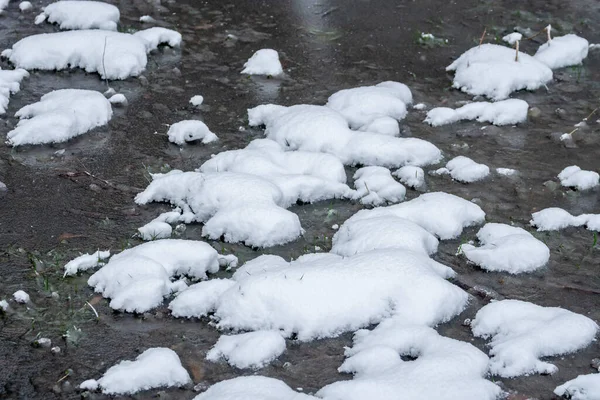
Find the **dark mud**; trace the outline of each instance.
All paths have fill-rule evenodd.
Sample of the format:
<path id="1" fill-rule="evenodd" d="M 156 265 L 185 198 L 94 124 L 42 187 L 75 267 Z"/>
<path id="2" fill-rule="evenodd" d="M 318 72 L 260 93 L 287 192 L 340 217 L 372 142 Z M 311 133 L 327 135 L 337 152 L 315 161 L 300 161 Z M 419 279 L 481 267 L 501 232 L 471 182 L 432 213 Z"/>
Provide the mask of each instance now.
<path id="1" fill-rule="evenodd" d="M 243 147 L 263 132 L 246 128 L 246 109 L 267 101 L 287 105 L 302 103 L 323 104 L 331 92 L 390 79 L 409 84 L 416 102 L 451 106 L 471 98 L 450 88 L 451 77 L 443 69 L 451 60 L 479 41 L 483 28 L 487 29 L 487 41 L 494 42 L 517 26 L 537 31 L 550 22 L 558 33 L 578 32 L 592 43 L 600 42 L 600 4 L 596 1 L 448 1 L 334 0 L 206 2 L 194 1 L 110 1 L 121 9 L 121 31 L 144 29 L 138 17 L 150 13 L 159 25 L 179 30 L 185 39 L 182 49 L 163 48 L 151 55 L 145 76 L 109 84 L 128 98 L 130 106 L 118 110 L 109 125 L 64 144 L 15 149 L 0 146 L 0 178 L 9 188 L 0 199 L 0 298 L 7 298 L 19 288 L 28 291 L 33 301 L 26 307 L 11 303 L 11 310 L 0 319 L 0 397 L 19 399 L 80 398 L 76 386 L 87 378 L 97 378 L 110 366 L 122 359 L 131 359 L 150 346 L 166 346 L 175 349 L 192 375 L 197 391 L 223 379 L 254 373 L 204 361 L 205 353 L 221 335 L 205 321 L 181 321 L 171 318 L 165 307 L 140 316 L 115 313 L 86 284 L 87 275 L 63 280 L 61 266 L 79 253 L 109 248 L 115 252 L 139 242 L 131 236 L 166 205 L 135 206 L 133 196 L 147 185 L 148 173 L 175 168 L 189 170 L 197 167 L 213 153 Z M 556 186 L 556 174 L 569 164 L 597 170 L 600 163 L 600 125 L 592 122 L 574 134 L 575 146 L 566 147 L 557 139 L 600 105 L 600 51 L 592 51 L 582 67 L 559 70 L 547 90 L 514 94 L 542 112 L 521 126 L 499 128 L 468 122 L 435 129 L 423 124 L 424 112 L 412 111 L 402 125 L 402 135 L 426 138 L 442 149 L 448 159 L 461 153 L 490 166 L 519 169 L 517 177 L 492 176 L 483 182 L 463 185 L 444 177 L 428 177 L 428 191 L 443 190 L 478 202 L 487 214 L 487 220 L 527 226 L 532 212 L 552 205 L 574 212 L 600 212 L 600 196 L 597 190 L 581 193 Z M 466 230 L 460 239 L 442 243 L 437 257 L 460 273 L 456 283 L 474 293 L 471 307 L 450 323 L 440 327 L 441 333 L 473 343 L 485 351 L 485 345 L 460 324 L 493 297 L 521 299 L 548 306 L 561 306 L 600 321 L 598 298 L 600 291 L 600 250 L 591 232 L 581 229 L 535 234 L 552 249 L 549 267 L 534 273 L 515 276 L 480 271 L 455 254 L 459 245 L 475 236 L 476 228 Z M 339 379 L 351 379 L 336 372 L 343 359 L 343 346 L 351 344 L 351 335 L 299 345 L 291 341 L 281 359 L 259 372 L 311 393 Z M 289 258 L 330 246 L 333 229 L 361 207 L 347 202 L 337 201 L 293 207 L 307 232 L 304 239 L 265 251 Z M 600 348 L 596 343 L 575 354 L 551 359 L 560 369 L 555 375 L 500 380 L 515 398 L 551 399 L 553 387 L 582 373 L 591 373 L 590 360 L 599 356 Z M 106 90 L 106 82 L 80 71 L 51 73 L 34 71 L 11 101 L 8 113 L 0 118 L 1 138 L 16 124 L 14 112 L 49 91 L 69 87 Z M 176 147 L 166 141 L 167 124 L 190 118 L 202 119 L 222 139 L 214 145 Z M 7 48 L 26 35 L 57 30 L 52 25 L 33 26 L 34 12 L 21 14 L 14 0 L 0 18 L 0 48 Z M 288 76 L 281 80 L 250 78 L 238 74 L 244 62 L 255 50 L 267 47 L 279 50 Z M 130 398 L 192 399 L 197 392 L 192 388 L 143 392 Z M 231 251 L 245 261 L 263 253 L 242 246 L 212 241 L 217 250 Z M 58 355 L 30 344 L 38 337 L 48 337 L 63 350 Z M 426 46 L 418 42 L 421 31 L 449 40 L 446 46 Z M 197 110 L 187 103 L 194 94 L 204 95 L 206 104 Z M 190 225 L 182 237 L 200 239 L 201 226 Z M 521 46 L 532 54 L 540 43 L 534 40 Z M 94 305 L 100 315 L 97 320 L 85 301 Z M 93 393 L 88 398 L 105 398 Z"/>

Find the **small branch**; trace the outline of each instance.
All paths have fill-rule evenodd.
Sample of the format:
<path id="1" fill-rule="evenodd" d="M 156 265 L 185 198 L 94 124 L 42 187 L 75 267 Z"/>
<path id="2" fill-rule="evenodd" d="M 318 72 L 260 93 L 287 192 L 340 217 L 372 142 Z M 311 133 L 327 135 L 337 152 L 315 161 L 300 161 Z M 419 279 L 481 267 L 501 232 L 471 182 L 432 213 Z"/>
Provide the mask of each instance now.
<path id="1" fill-rule="evenodd" d="M 106 51 L 107 43 L 108 36 L 105 36 L 104 46 L 103 51 L 102 58 L 102 62 L 103 72 L 107 88 L 110 88 L 106 72 L 105 63 L 105 55 Z"/>
<path id="2" fill-rule="evenodd" d="M 518 62 L 519 46 L 519 40 L 516 41 L 516 45 L 515 47 L 516 49 L 515 62 Z"/>
<path id="3" fill-rule="evenodd" d="M 91 308 L 94 313 L 96 317 L 96 319 L 99 319 L 99 316 L 95 308 L 87 301 L 86 300 L 86 304 Z"/>
<path id="4" fill-rule="evenodd" d="M 486 27 L 485 27 L 480 39 L 479 44 L 479 48 L 483 42 L 487 29 Z"/>

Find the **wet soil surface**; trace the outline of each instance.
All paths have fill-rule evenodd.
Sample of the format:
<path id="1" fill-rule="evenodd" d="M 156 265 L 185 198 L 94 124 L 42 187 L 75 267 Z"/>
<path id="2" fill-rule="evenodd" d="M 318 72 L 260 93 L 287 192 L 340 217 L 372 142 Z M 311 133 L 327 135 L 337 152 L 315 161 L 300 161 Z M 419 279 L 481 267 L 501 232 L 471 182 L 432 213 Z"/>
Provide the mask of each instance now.
<path id="1" fill-rule="evenodd" d="M 135 206 L 133 196 L 147 185 L 148 173 L 174 168 L 191 170 L 219 151 L 243 147 L 263 131 L 247 128 L 246 109 L 262 103 L 295 104 L 324 104 L 328 96 L 338 90 L 392 79 L 408 84 L 418 104 L 455 106 L 471 98 L 450 88 L 451 77 L 443 68 L 478 41 L 485 26 L 489 43 L 518 27 L 537 31 L 551 22 L 557 34 L 576 32 L 594 43 L 600 42 L 600 5 L 596 0 L 492 1 L 302 0 L 221 2 L 195 1 L 108 0 L 121 9 L 121 31 L 144 29 L 138 17 L 151 14 L 160 25 L 181 31 L 184 43 L 181 49 L 161 48 L 150 56 L 145 76 L 109 84 L 129 99 L 129 106 L 117 110 L 109 125 L 60 145 L 16 148 L 0 147 L 0 178 L 9 190 L 0 194 L 0 298 L 8 299 L 15 290 L 24 289 L 32 296 L 27 307 L 12 303 L 9 312 L 0 317 L 0 397 L 15 399 L 80 398 L 76 387 L 85 379 L 99 377 L 108 367 L 156 345 L 176 349 L 197 387 L 142 392 L 130 398 L 190 399 L 215 382 L 253 372 L 204 361 L 205 354 L 221 335 L 205 320 L 175 320 L 164 307 L 143 315 L 116 313 L 86 285 L 87 275 L 62 280 L 62 265 L 77 255 L 101 249 L 120 250 L 136 244 L 135 230 L 169 207 L 165 205 Z M 568 164 L 597 170 L 600 164 L 600 126 L 597 114 L 573 135 L 575 141 L 567 146 L 557 139 L 600 105 L 600 51 L 591 51 L 583 66 L 559 70 L 546 90 L 513 94 L 541 112 L 523 125 L 500 128 L 467 122 L 434 129 L 422 123 L 426 112 L 413 110 L 401 125 L 402 135 L 424 138 L 441 147 L 447 159 L 462 154 L 492 167 L 516 168 L 520 173 L 510 178 L 494 174 L 482 182 L 462 185 L 445 176 L 427 178 L 428 191 L 445 191 L 477 202 L 486 211 L 488 220 L 527 227 L 532 212 L 551 206 L 562 207 L 575 214 L 600 211 L 600 191 L 576 192 L 558 186 L 556 176 Z M 462 323 L 492 298 L 515 298 L 546 306 L 561 306 L 600 321 L 600 250 L 591 231 L 575 228 L 552 233 L 533 233 L 552 249 L 549 266 L 534 273 L 514 276 L 480 271 L 455 254 L 460 243 L 473 239 L 478 228 L 471 228 L 458 239 L 442 243 L 437 258 L 458 271 L 457 284 L 473 293 L 471 306 L 453 321 L 439 327 L 441 334 L 471 342 L 486 352 L 485 342 L 474 338 Z M 274 377 L 308 393 L 334 381 L 352 377 L 337 373 L 349 335 L 300 345 L 290 340 L 285 355 L 257 373 Z M 331 246 L 332 224 L 340 224 L 362 206 L 350 202 L 333 201 L 291 207 L 299 215 L 307 235 L 291 244 L 260 251 L 220 242 L 211 242 L 219 251 L 232 252 L 245 261 L 267 252 L 293 258 L 321 247 L 325 252 Z M 498 379 L 513 398 L 551 399 L 553 387 L 578 375 L 592 372 L 590 360 L 600 355 L 600 347 L 595 343 L 579 353 L 549 359 L 560 368 L 556 375 Z M 33 72 L 22 84 L 22 91 L 12 98 L 7 114 L 0 118 L 1 138 L 17 123 L 13 113 L 49 91 L 66 87 L 105 90 L 107 85 L 95 74 L 68 72 Z M 0 49 L 6 48 L 25 36 L 58 29 L 50 25 L 33 26 L 35 12 L 19 13 L 16 1 L 0 17 Z M 203 119 L 220 138 L 218 144 L 177 147 L 166 139 L 168 125 L 183 119 Z M 287 77 L 277 80 L 239 75 L 243 62 L 260 47 L 279 50 Z M 424 46 L 417 41 L 421 31 L 449 40 L 446 45 Z M 59 355 L 31 344 L 38 337 L 48 337 L 62 349 Z M 189 225 L 182 238 L 200 239 L 201 225 Z M 206 102 L 198 110 L 187 103 L 191 96 L 202 93 Z M 536 39 L 522 43 L 522 49 L 532 54 L 541 42 Z M 86 302 L 92 303 L 100 315 L 97 319 Z M 105 398 L 98 394 L 83 393 L 90 398 Z M 3 60 L 2 68 L 12 68 Z"/>

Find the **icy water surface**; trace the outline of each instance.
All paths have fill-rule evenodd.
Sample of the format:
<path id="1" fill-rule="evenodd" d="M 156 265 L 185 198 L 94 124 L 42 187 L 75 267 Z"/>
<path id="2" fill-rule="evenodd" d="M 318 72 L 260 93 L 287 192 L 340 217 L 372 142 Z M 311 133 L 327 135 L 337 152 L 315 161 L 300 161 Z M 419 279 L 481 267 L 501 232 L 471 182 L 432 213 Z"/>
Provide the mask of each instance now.
<path id="1" fill-rule="evenodd" d="M 450 89 L 451 77 L 443 68 L 478 41 L 485 26 L 489 43 L 518 27 L 536 31 L 551 22 L 557 34 L 575 32 L 595 43 L 600 42 L 600 4 L 596 1 L 457 1 L 325 1 L 304 0 L 223 2 L 139 0 L 110 2 L 121 8 L 121 31 L 144 29 L 138 18 L 149 13 L 162 25 L 183 33 L 182 49 L 162 48 L 151 56 L 144 76 L 109 84 L 129 99 L 129 107 L 116 109 L 110 124 L 66 143 L 49 146 L 0 149 L 0 178 L 9 188 L 0 195 L 0 298 L 6 298 L 20 288 L 32 295 L 32 307 L 16 307 L 0 320 L 0 397 L 22 399 L 80 398 L 75 388 L 84 379 L 100 377 L 105 368 L 155 345 L 175 349 L 199 390 L 223 379 L 253 373 L 203 361 L 206 352 L 221 335 L 204 320 L 182 321 L 171 318 L 165 307 L 140 316 L 116 313 L 86 285 L 88 274 L 63 281 L 61 266 L 79 254 L 107 248 L 118 251 L 139 242 L 131 235 L 167 205 L 135 206 L 133 196 L 147 185 L 148 173 L 178 169 L 191 170 L 219 151 L 241 148 L 264 132 L 247 127 L 246 109 L 262 103 L 295 104 L 322 104 L 336 90 L 391 80 L 407 83 L 417 104 L 455 106 L 471 97 Z M 555 176 L 569 164 L 597 171 L 600 165 L 600 128 L 598 112 L 574 136 L 574 145 L 565 146 L 558 138 L 600 106 L 600 51 L 591 51 L 583 66 L 558 70 L 547 90 L 514 94 L 541 112 L 518 127 L 497 127 L 467 121 L 434 129 L 422 123 L 426 112 L 412 110 L 401 124 L 402 135 L 424 138 L 440 147 L 447 160 L 462 154 L 491 167 L 517 168 L 519 175 L 508 177 L 493 174 L 486 180 L 466 185 L 451 181 L 448 176 L 427 177 L 428 191 L 445 191 L 476 202 L 486 211 L 488 221 L 527 226 L 532 212 L 554 205 L 576 213 L 600 213 L 600 191 L 576 192 L 560 187 Z M 460 243 L 475 238 L 478 227 L 467 229 L 460 239 L 442 242 L 437 258 L 458 271 L 457 283 L 475 296 L 467 311 L 439 329 L 441 334 L 472 342 L 487 353 L 484 341 L 474 340 L 469 329 L 461 324 L 492 298 L 515 298 L 546 306 L 561 306 L 599 321 L 600 249 L 591 231 L 573 228 L 551 233 L 533 233 L 552 249 L 548 267 L 531 274 L 512 275 L 482 272 L 455 254 Z M 259 373 L 281 379 L 291 386 L 311 393 L 329 383 L 351 377 L 337 373 L 350 335 L 299 345 L 289 341 L 285 355 Z M 239 245 L 211 241 L 216 249 L 231 252 L 245 261 L 267 252 L 288 258 L 330 247 L 333 229 L 362 207 L 343 200 L 293 206 L 307 235 L 288 245 L 258 251 Z M 17 123 L 13 112 L 51 90 L 70 87 L 105 91 L 106 85 L 97 75 L 68 70 L 64 72 L 34 72 L 22 82 L 22 91 L 12 98 L 7 114 L 0 118 L 1 138 Z M 555 375 L 500 380 L 514 398 L 551 399 L 554 387 L 580 374 L 591 373 L 590 360 L 600 355 L 600 348 L 596 342 L 576 354 L 551 359 L 560 369 Z M 34 12 L 19 13 L 16 1 L 0 17 L 0 49 L 6 48 L 27 35 L 57 30 L 49 24 L 33 25 Z M 167 142 L 167 125 L 183 119 L 202 119 L 221 139 L 215 144 L 178 147 Z M 278 49 L 287 76 L 279 80 L 238 74 L 247 58 L 258 48 Z M 192 388 L 143 392 L 131 398 L 193 398 L 197 392 Z M 63 350 L 58 356 L 30 344 L 38 337 L 48 337 Z M 422 31 L 449 40 L 445 45 L 426 46 L 417 41 Z M 188 225 L 184 238 L 200 239 L 201 226 Z M 188 104 L 191 95 L 203 94 L 205 102 L 198 110 Z M 541 42 L 523 42 L 522 50 L 532 54 Z M 99 310 L 97 320 L 86 301 Z M 409 190 L 408 199 L 420 194 Z"/>

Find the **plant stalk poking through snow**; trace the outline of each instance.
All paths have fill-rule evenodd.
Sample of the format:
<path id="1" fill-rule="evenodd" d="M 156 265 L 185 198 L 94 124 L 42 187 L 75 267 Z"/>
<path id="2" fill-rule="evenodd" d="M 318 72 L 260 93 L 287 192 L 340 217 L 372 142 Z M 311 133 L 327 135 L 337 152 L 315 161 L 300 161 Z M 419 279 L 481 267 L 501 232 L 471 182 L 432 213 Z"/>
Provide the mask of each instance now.
<path id="1" fill-rule="evenodd" d="M 485 27 L 484 26 L 484 30 L 481 36 L 479 43 L 479 48 L 483 42 L 486 32 L 487 28 Z"/>
<path id="2" fill-rule="evenodd" d="M 519 46 L 519 40 L 516 40 L 515 45 L 516 52 L 515 57 L 515 62 L 518 62 Z"/>
<path id="3" fill-rule="evenodd" d="M 551 34 L 551 30 L 552 28 L 550 24 L 548 25 L 547 25 L 545 29 L 547 33 L 547 40 L 549 46 L 552 39 Z"/>
<path id="4" fill-rule="evenodd" d="M 102 62 L 103 72 L 105 79 L 105 81 L 108 89 L 109 88 L 110 89 L 109 83 L 108 82 L 108 78 L 106 72 L 105 62 L 105 58 L 107 43 L 108 36 L 105 36 L 103 51 L 102 58 Z"/>

